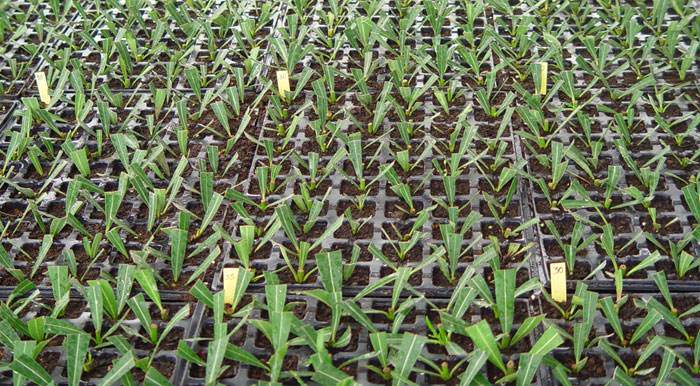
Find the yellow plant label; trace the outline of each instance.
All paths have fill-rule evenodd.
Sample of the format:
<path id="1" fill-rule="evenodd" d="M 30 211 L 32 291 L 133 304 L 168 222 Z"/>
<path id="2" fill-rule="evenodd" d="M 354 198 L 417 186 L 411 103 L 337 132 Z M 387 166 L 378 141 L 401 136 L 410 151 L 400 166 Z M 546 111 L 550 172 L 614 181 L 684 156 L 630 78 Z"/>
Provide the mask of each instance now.
<path id="1" fill-rule="evenodd" d="M 239 272 L 239 268 L 223 268 L 224 294 L 224 304 L 233 304 L 235 296 L 236 288 Z"/>
<path id="2" fill-rule="evenodd" d="M 566 265 L 563 261 L 558 263 L 551 263 L 550 266 L 551 294 L 552 298 L 557 302 L 565 303 L 567 298 L 566 279 Z"/>
<path id="3" fill-rule="evenodd" d="M 547 83 L 548 63 L 546 62 L 541 62 L 539 63 L 540 69 L 540 85 L 539 94 L 542 95 L 546 95 L 547 91 Z"/>
<path id="4" fill-rule="evenodd" d="M 288 71 L 284 70 L 281 70 L 276 72 L 277 81 L 278 89 L 279 94 L 284 97 L 286 92 L 291 92 Z"/>
<path id="5" fill-rule="evenodd" d="M 39 91 L 40 99 L 46 106 L 51 102 L 51 98 L 49 94 L 49 90 L 46 78 L 44 71 L 35 73 L 35 77 L 37 85 Z"/>

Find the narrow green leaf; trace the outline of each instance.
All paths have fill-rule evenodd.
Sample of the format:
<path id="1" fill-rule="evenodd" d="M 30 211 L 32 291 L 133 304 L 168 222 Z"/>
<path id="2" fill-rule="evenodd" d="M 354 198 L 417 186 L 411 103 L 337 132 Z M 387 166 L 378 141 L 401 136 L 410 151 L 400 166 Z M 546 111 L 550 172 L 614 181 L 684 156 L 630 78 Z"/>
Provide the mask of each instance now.
<path id="1" fill-rule="evenodd" d="M 182 339 L 178 344 L 178 348 L 176 354 L 179 357 L 186 360 L 188 362 L 193 363 L 197 365 L 202 367 L 206 365 L 205 361 L 201 359 L 195 351 L 187 345 L 187 343 Z"/>
<path id="2" fill-rule="evenodd" d="M 204 217 L 200 226 L 196 234 L 196 238 L 197 237 L 201 236 L 209 225 L 218 211 L 221 204 L 223 200 L 223 196 L 218 193 L 214 192 L 210 203 L 206 210 Z"/>
<path id="3" fill-rule="evenodd" d="M 34 359 L 28 355 L 22 354 L 15 357 L 9 367 L 15 372 L 20 374 L 24 377 L 39 385 L 55 385 L 51 377 L 41 365 Z"/>
<path id="4" fill-rule="evenodd" d="M 53 244 L 54 239 L 52 234 L 45 234 L 43 237 L 42 243 L 37 256 L 35 259 L 33 267 L 31 272 L 30 277 L 33 277 L 41 266 L 48 253 L 50 249 Z"/>
<path id="5" fill-rule="evenodd" d="M 478 375 L 488 359 L 488 355 L 484 350 L 476 349 L 469 354 L 468 364 L 467 368 L 462 375 L 459 386 L 468 386 L 473 385 L 474 380 L 476 377 Z"/>
<path id="6" fill-rule="evenodd" d="M 497 345 L 495 336 L 493 334 L 488 324 L 485 320 L 482 320 L 466 328 L 467 334 L 477 348 L 487 353 L 490 362 L 502 371 L 506 373 L 506 368 Z"/>
<path id="7" fill-rule="evenodd" d="M 67 358 L 66 363 L 69 385 L 74 386 L 80 385 L 80 381 L 89 345 L 90 337 L 85 334 L 71 334 L 67 336 L 66 335 L 65 344 Z"/>
<path id="8" fill-rule="evenodd" d="M 515 306 L 516 269 L 507 269 L 505 270 L 496 270 L 494 280 L 495 280 L 496 302 L 496 308 L 498 312 L 498 318 L 502 328 L 502 332 L 509 335 L 513 322 Z"/>
<path id="9" fill-rule="evenodd" d="M 134 273 L 134 277 L 148 297 L 155 303 L 160 310 L 163 310 L 159 291 L 151 268 L 139 268 Z"/>
<path id="10" fill-rule="evenodd" d="M 221 368 L 225 355 L 228 342 L 227 336 L 223 336 L 217 338 L 210 342 L 207 351 L 207 356 L 205 378 L 205 384 L 208 386 L 212 386 L 216 385 L 216 381 L 221 372 Z"/>
<path id="11" fill-rule="evenodd" d="M 102 379 L 98 384 L 98 386 L 106 386 L 110 385 L 115 384 L 133 368 L 135 367 L 136 363 L 134 355 L 132 352 L 128 352 L 127 354 L 123 355 L 114 363 L 112 368 Z"/>
<path id="12" fill-rule="evenodd" d="M 170 228 L 165 230 L 165 232 L 168 236 L 170 241 L 170 257 L 171 269 L 173 273 L 173 281 L 178 282 L 184 263 L 187 246 L 187 231 L 179 228 Z"/>
<path id="13" fill-rule="evenodd" d="M 392 373 L 399 381 L 408 380 L 410 374 L 413 370 L 415 364 L 422 351 L 424 346 L 427 341 L 427 338 L 423 336 L 410 333 L 404 333 L 399 348 L 393 361 L 394 367 Z"/>
<path id="14" fill-rule="evenodd" d="M 146 386 L 172 386 L 168 379 L 157 370 L 153 367 L 149 367 L 148 371 L 146 372 L 143 385 Z"/>

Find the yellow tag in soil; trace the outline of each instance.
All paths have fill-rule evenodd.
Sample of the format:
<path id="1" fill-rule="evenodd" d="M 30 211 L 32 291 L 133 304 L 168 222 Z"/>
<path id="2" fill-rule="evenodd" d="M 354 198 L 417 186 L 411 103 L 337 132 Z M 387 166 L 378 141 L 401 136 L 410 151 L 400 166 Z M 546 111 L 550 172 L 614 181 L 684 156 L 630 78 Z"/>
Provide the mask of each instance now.
<path id="1" fill-rule="evenodd" d="M 566 302 L 567 297 L 566 280 L 566 265 L 563 261 L 558 263 L 551 263 L 550 266 L 551 291 L 551 295 L 554 300 L 561 303 Z"/>
<path id="2" fill-rule="evenodd" d="M 35 77 L 41 101 L 46 105 L 47 105 L 51 102 L 51 98 L 49 94 L 49 90 L 46 78 L 44 71 L 35 73 Z"/>
<path id="3" fill-rule="evenodd" d="M 287 92 L 291 92 L 289 80 L 289 76 L 288 71 L 284 70 L 283 70 L 276 72 L 278 89 L 280 96 L 285 97 L 285 96 Z"/>
<path id="4" fill-rule="evenodd" d="M 546 62 L 539 62 L 540 70 L 540 85 L 539 94 L 542 95 L 546 95 L 547 91 L 547 83 L 548 63 Z"/>
<path id="5" fill-rule="evenodd" d="M 236 288 L 238 279 L 239 272 L 239 268 L 223 268 L 224 290 L 224 303 L 232 305 L 235 297 Z"/>

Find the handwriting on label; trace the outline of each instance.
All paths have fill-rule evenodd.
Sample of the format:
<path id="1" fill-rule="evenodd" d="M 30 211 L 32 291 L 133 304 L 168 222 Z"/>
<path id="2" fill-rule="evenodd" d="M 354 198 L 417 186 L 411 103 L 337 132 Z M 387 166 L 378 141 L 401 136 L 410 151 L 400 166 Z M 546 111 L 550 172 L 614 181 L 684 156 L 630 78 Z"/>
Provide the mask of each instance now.
<path id="1" fill-rule="evenodd" d="M 558 263 L 550 263 L 551 294 L 552 298 L 557 302 L 566 302 L 567 297 L 566 280 L 566 265 L 563 261 Z"/>
<path id="2" fill-rule="evenodd" d="M 540 70 L 540 85 L 539 94 L 542 95 L 546 95 L 547 91 L 547 83 L 548 63 L 546 62 L 539 62 Z"/>
<path id="3" fill-rule="evenodd" d="M 46 106 L 51 102 L 51 98 L 49 94 L 49 91 L 45 73 L 40 71 L 40 72 L 35 73 L 35 77 L 37 85 L 39 92 L 40 99 Z"/>
<path id="4" fill-rule="evenodd" d="M 276 71 L 278 90 L 279 94 L 284 97 L 287 92 L 291 92 L 289 80 L 289 75 L 287 71 L 286 70 Z"/>
<path id="5" fill-rule="evenodd" d="M 236 288 L 238 280 L 239 268 L 224 268 L 223 271 L 224 293 L 224 304 L 233 304 L 236 293 Z"/>

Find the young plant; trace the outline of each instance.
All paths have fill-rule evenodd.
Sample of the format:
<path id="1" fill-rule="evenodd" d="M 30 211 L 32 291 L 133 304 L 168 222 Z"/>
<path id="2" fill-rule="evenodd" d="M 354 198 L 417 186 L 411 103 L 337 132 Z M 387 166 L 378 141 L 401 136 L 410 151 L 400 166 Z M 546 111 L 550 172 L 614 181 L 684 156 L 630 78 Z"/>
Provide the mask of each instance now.
<path id="1" fill-rule="evenodd" d="M 397 196 L 403 200 L 407 207 L 407 210 L 404 210 L 407 214 L 413 216 L 416 212 L 416 208 L 413 202 L 413 191 L 411 187 L 406 183 L 401 181 L 397 173 L 391 165 L 386 168 L 386 176 L 391 189 Z"/>
<path id="2" fill-rule="evenodd" d="M 633 267 L 629 267 L 625 264 L 618 264 L 617 257 L 619 253 L 627 248 L 641 236 L 634 238 L 627 243 L 619 251 L 615 247 L 613 229 L 611 224 L 607 223 L 602 227 L 603 232 L 598 243 L 612 263 L 613 267 L 613 272 L 608 274 L 613 277 L 618 298 L 621 298 L 624 278 L 632 275 L 653 265 L 657 262 L 663 258 L 658 251 L 654 251 Z"/>
<path id="3" fill-rule="evenodd" d="M 382 148 L 378 148 L 377 152 L 369 159 L 369 162 L 365 163 L 363 156 L 363 148 L 360 133 L 353 133 L 343 139 L 348 149 L 348 157 L 353 168 L 354 176 L 348 176 L 344 171 L 341 173 L 346 174 L 350 183 L 355 187 L 358 192 L 354 199 L 356 208 L 363 210 L 366 199 L 370 192 L 371 186 L 379 182 L 384 175 L 389 169 L 391 165 L 381 168 L 377 176 L 369 180 L 365 174 L 365 169 L 373 163 L 378 161 L 379 152 Z"/>
<path id="4" fill-rule="evenodd" d="M 476 275 L 469 280 L 469 286 L 478 293 L 482 301 L 493 309 L 496 319 L 498 319 L 502 333 L 498 339 L 498 347 L 501 349 L 512 347 L 522 340 L 542 322 L 543 316 L 531 316 L 525 319 L 515 332 L 513 332 L 514 325 L 515 305 L 517 297 L 534 290 L 540 286 L 536 279 L 531 279 L 519 286 L 516 285 L 516 269 L 498 269 L 494 271 L 494 287 L 496 291 L 492 292 L 483 276 Z M 492 343 L 496 345 L 496 340 Z"/>
<path id="5" fill-rule="evenodd" d="M 316 299 L 331 309 L 331 322 L 329 326 L 321 331 L 318 332 L 329 337 L 327 342 L 328 346 L 336 348 L 344 347 L 350 343 L 351 331 L 348 327 L 343 335 L 339 335 L 340 325 L 341 318 L 343 314 L 343 296 L 342 292 L 343 266 L 342 256 L 340 251 L 324 252 L 316 254 L 316 260 L 323 289 L 318 289 L 307 291 L 307 295 Z"/>
<path id="6" fill-rule="evenodd" d="M 666 255 L 670 257 L 674 265 L 676 276 L 681 280 L 685 279 L 688 274 L 696 269 L 700 268 L 700 260 L 686 251 L 687 246 L 699 237 L 698 233 L 700 228 L 696 228 L 694 231 L 687 234 L 680 240 L 676 241 L 669 240 L 666 246 L 651 233 L 645 233 L 646 239 Z"/>
<path id="7" fill-rule="evenodd" d="M 175 313 L 161 331 L 159 331 L 159 325 L 153 322 L 148 308 L 148 304 L 145 300 L 143 293 L 139 293 L 127 301 L 128 306 L 136 316 L 141 324 L 141 327 L 147 336 L 140 336 L 137 331 L 133 332 L 154 347 L 151 356 L 151 360 L 166 337 L 172 331 L 176 324 L 186 318 L 190 312 L 190 307 L 188 303 Z"/>
<path id="8" fill-rule="evenodd" d="M 500 90 L 494 90 L 496 81 L 497 71 L 490 71 L 486 77 L 486 84 L 485 88 L 480 88 L 475 92 L 475 96 L 478 103 L 488 118 L 495 119 L 501 116 L 508 109 L 515 98 L 515 94 L 511 92 L 507 93 L 503 101 L 498 105 L 494 106 L 494 97 Z"/>
<path id="9" fill-rule="evenodd" d="M 377 332 L 370 334 L 370 341 L 375 353 L 380 366 L 368 365 L 367 369 L 373 372 L 386 381 L 390 381 L 398 383 L 404 383 L 409 381 L 409 377 L 411 373 L 417 370 L 414 367 L 420 355 L 427 340 L 424 336 L 411 333 L 403 333 L 399 335 L 400 338 L 393 344 L 390 343 L 389 336 L 386 332 Z"/>
<path id="10" fill-rule="evenodd" d="M 285 356 L 290 346 L 289 335 L 293 319 L 295 319 L 293 313 L 285 310 L 286 297 L 287 289 L 286 285 L 276 284 L 277 285 L 269 284 L 265 287 L 266 300 L 268 316 L 268 320 L 253 319 L 249 322 L 259 331 L 262 332 L 272 346 L 273 350 L 267 363 L 268 373 L 271 382 L 276 383 L 281 377 L 281 372 Z"/>
<path id="11" fill-rule="evenodd" d="M 473 224 L 479 220 L 480 216 L 477 212 L 471 212 L 464 222 L 460 230 L 456 232 L 455 224 L 440 224 L 440 231 L 446 252 L 446 258 L 438 258 L 438 266 L 442 273 L 450 283 L 455 283 L 458 278 L 458 265 L 460 261 L 475 245 L 481 241 L 481 237 L 475 237 L 473 241 L 465 247 L 462 246 L 464 239 L 464 235 L 467 230 L 471 228 Z"/>
<path id="12" fill-rule="evenodd" d="M 421 231 L 423 226 L 429 218 L 429 213 L 435 208 L 431 207 L 426 210 L 422 210 L 416 217 L 415 221 L 407 233 L 403 234 L 392 224 L 393 229 L 396 237 L 392 237 L 383 229 L 384 236 L 389 240 L 389 244 L 392 248 L 400 261 L 405 261 L 409 254 L 427 235 L 426 233 Z M 377 253 L 378 249 L 374 246 L 370 244 L 369 251 L 382 260 L 387 259 L 381 252 Z"/>
<path id="13" fill-rule="evenodd" d="M 317 238 L 311 243 L 303 238 L 299 233 L 302 229 L 295 217 L 290 207 L 286 204 L 282 204 L 275 209 L 275 215 L 290 243 L 292 248 L 288 248 L 285 244 L 278 244 L 282 255 L 292 276 L 297 283 L 304 283 L 317 268 L 307 271 L 306 263 L 310 252 L 314 251 L 342 225 L 344 218 L 342 215 L 332 224 L 327 227 L 321 236 Z"/>
<path id="14" fill-rule="evenodd" d="M 575 266 L 576 258 L 579 252 L 585 249 L 595 241 L 598 235 L 592 234 L 586 238 L 584 234 L 584 223 L 577 219 L 571 232 L 570 240 L 566 242 L 559 232 L 555 224 L 551 220 L 547 220 L 545 223 L 550 232 L 563 252 L 569 276 L 573 275 Z"/>

